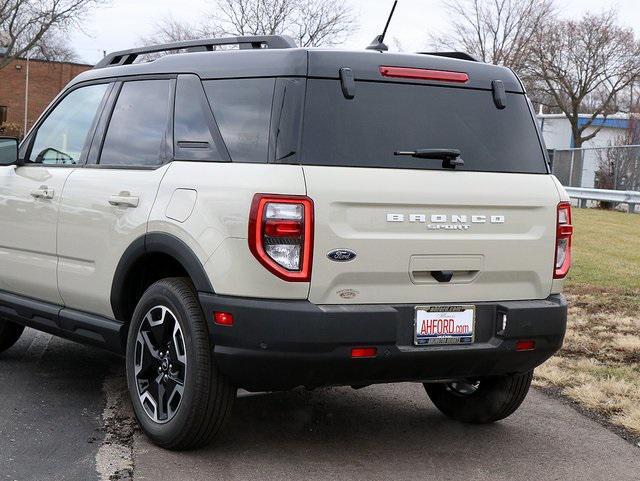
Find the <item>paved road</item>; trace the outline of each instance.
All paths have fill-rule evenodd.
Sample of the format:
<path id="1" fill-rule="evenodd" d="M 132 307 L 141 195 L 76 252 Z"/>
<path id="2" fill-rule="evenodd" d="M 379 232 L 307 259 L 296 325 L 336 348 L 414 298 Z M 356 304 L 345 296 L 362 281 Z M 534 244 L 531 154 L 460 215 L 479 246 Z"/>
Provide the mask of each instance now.
<path id="1" fill-rule="evenodd" d="M 217 447 L 181 454 L 159 450 L 137 434 L 132 451 L 128 405 L 122 401 L 123 383 L 119 358 L 68 342 L 30 333 L 20 344 L 0 358 L 0 404 L 3 414 L 0 420 L 0 480 L 108 480 L 111 473 L 134 462 L 134 481 L 247 480 L 332 480 L 450 480 L 639 480 L 640 450 L 564 404 L 533 390 L 520 411 L 505 421 L 491 426 L 465 426 L 447 420 L 434 409 L 420 386 L 408 384 L 369 387 L 358 391 L 341 388 L 250 396 L 239 399 L 227 435 Z"/>
<path id="2" fill-rule="evenodd" d="M 569 407 L 533 390 L 520 411 L 507 420 L 491 426 L 467 426 L 452 422 L 441 416 L 429 402 L 421 386 L 412 384 L 369 387 L 356 392 L 347 387 L 307 392 L 279 393 L 239 400 L 227 437 L 220 446 L 194 453 L 178 454 L 160 451 L 141 437 L 137 439 L 135 453 L 136 481 L 161 481 L 170 480 L 193 481 L 206 479 L 227 480 L 355 480 L 509 480 L 616 481 L 640 479 L 640 450 Z"/>
<path id="3" fill-rule="evenodd" d="M 18 343 L 11 349 L 0 356 L 0 480 L 92 481 L 97 478 L 95 467 L 95 457 L 102 439 L 100 416 L 104 406 L 102 388 L 103 380 L 112 362 L 119 362 L 118 358 L 101 351 L 91 349 L 47 335 L 27 330 Z"/>

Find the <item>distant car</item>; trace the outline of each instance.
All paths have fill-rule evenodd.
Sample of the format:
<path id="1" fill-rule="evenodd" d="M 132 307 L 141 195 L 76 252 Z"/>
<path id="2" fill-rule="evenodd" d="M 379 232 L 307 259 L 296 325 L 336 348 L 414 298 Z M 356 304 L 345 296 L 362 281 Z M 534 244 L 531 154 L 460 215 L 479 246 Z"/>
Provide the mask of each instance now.
<path id="1" fill-rule="evenodd" d="M 75 78 L 53 103 L 19 147 L 13 139 L 0 140 L 0 351 L 13 346 L 26 326 L 126 355 L 127 377 L 135 414 L 144 432 L 159 446 L 180 450 L 204 445 L 216 437 L 230 414 L 237 388 L 264 391 L 407 381 L 424 383 L 427 394 L 443 413 L 462 422 L 487 423 L 507 417 L 519 407 L 529 389 L 533 370 L 561 347 L 565 331 L 567 306 L 561 291 L 570 263 L 571 213 L 567 195 L 549 170 L 530 104 L 517 77 L 509 69 L 444 55 L 299 49 L 286 37 L 270 36 L 195 41 L 109 54 L 96 68 Z M 142 55 L 168 49 L 191 50 L 145 63 L 134 62 Z M 216 50 L 217 46 L 236 43 L 240 50 Z"/>

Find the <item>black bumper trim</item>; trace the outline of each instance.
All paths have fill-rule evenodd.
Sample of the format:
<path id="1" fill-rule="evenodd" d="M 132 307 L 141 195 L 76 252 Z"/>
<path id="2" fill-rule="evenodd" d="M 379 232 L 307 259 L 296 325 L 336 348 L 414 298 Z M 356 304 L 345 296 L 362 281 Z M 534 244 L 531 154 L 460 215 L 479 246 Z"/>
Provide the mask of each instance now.
<path id="1" fill-rule="evenodd" d="M 355 385 L 390 382 L 439 380 L 523 372 L 532 369 L 543 362 L 561 347 L 566 328 L 567 306 L 563 295 L 554 295 L 542 300 L 468 303 L 476 306 L 475 343 L 470 345 L 415 347 L 413 343 L 414 305 L 315 305 L 307 301 L 279 301 L 230 297 L 200 292 L 199 298 L 206 317 L 210 322 L 210 330 L 215 356 L 221 370 L 236 386 L 255 391 L 287 389 L 298 386 Z M 371 359 L 350 359 L 351 348 L 357 346 L 377 347 L 378 355 Z M 213 323 L 214 311 L 232 312 L 235 321 L 233 326 L 220 326 Z M 520 339 L 536 340 L 535 351 L 515 352 L 515 342 Z M 502 314 L 507 314 L 507 329 L 502 331 Z"/>

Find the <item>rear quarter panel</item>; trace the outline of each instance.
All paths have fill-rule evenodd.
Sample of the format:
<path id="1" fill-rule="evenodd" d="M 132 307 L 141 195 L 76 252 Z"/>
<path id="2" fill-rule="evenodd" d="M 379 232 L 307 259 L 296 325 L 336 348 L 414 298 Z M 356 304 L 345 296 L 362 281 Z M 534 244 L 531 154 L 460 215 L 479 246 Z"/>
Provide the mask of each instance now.
<path id="1" fill-rule="evenodd" d="M 310 283 L 291 283 L 283 281 L 266 270 L 254 257 L 248 247 L 248 221 L 252 199 L 256 193 L 305 195 L 305 184 L 301 166 L 286 165 L 212 162 L 176 162 L 171 163 L 169 171 L 163 180 L 149 220 L 148 232 L 160 232 L 174 235 L 186 243 L 202 263 L 216 294 L 233 296 L 281 299 L 307 299 Z M 174 195 L 180 189 L 191 191 L 185 194 Z"/>

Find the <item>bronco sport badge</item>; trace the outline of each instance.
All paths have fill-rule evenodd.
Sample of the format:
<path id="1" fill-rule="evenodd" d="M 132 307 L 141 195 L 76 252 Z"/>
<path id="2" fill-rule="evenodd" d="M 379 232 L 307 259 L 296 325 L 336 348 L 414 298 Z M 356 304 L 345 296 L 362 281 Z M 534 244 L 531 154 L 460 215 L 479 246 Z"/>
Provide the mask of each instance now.
<path id="1" fill-rule="evenodd" d="M 505 215 L 473 215 L 451 214 L 453 215 L 437 214 L 430 215 L 422 214 L 392 214 L 386 214 L 386 221 L 392 223 L 400 223 L 405 222 L 426 224 L 427 229 L 432 230 L 469 230 L 473 224 L 504 224 L 506 220 Z"/>

